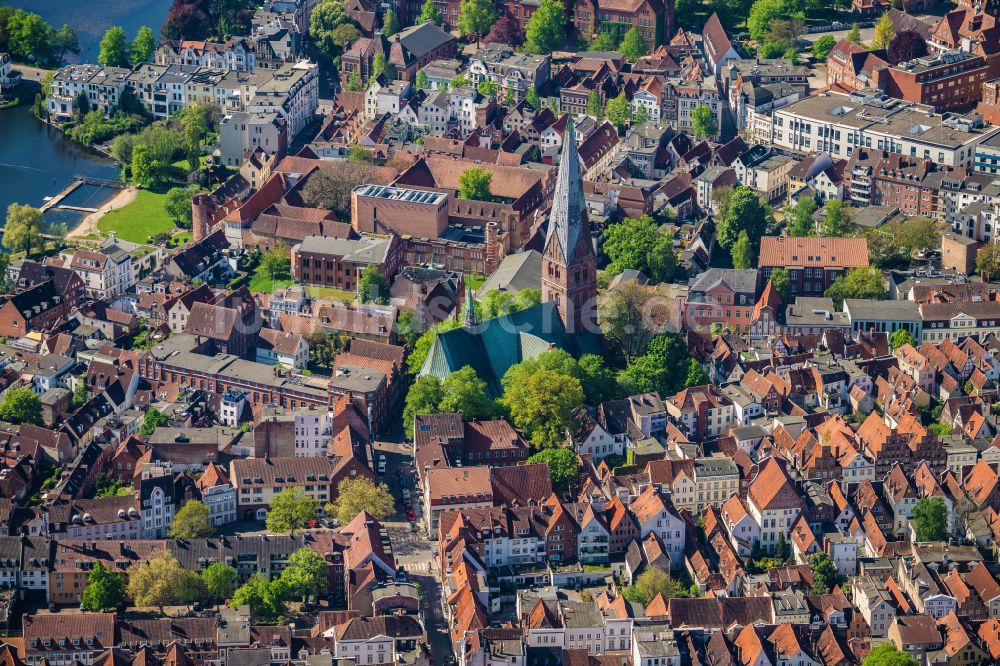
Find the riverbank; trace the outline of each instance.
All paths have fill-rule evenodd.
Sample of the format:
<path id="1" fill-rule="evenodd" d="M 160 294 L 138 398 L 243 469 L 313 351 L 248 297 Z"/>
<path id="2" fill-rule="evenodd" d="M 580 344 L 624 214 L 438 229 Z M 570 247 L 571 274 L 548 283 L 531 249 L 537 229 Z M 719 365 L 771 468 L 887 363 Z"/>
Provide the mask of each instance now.
<path id="1" fill-rule="evenodd" d="M 99 235 L 98 226 L 98 221 L 111 211 L 120 209 L 134 202 L 138 195 L 138 188 L 130 186 L 119 192 L 110 200 L 104 204 L 95 212 L 90 214 L 85 218 L 73 229 L 67 235 L 67 239 L 77 239 L 92 235 Z"/>

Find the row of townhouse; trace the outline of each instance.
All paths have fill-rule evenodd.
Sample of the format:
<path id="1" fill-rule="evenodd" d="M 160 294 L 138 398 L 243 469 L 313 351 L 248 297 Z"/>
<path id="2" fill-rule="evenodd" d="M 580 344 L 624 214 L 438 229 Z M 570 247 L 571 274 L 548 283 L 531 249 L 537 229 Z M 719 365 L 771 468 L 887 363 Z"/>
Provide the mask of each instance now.
<path id="1" fill-rule="evenodd" d="M 49 116 L 57 120 L 71 120 L 77 107 L 77 97 L 82 93 L 88 97 L 90 108 L 112 113 L 120 103 L 121 95 L 128 89 L 156 119 L 165 119 L 184 108 L 200 103 L 217 105 L 224 112 L 277 113 L 287 122 L 289 135 L 295 137 L 310 120 L 318 105 L 318 67 L 313 63 L 302 61 L 273 70 L 246 71 L 209 68 L 197 65 L 145 63 L 132 70 L 86 64 L 66 66 L 56 72 L 47 104 Z"/>

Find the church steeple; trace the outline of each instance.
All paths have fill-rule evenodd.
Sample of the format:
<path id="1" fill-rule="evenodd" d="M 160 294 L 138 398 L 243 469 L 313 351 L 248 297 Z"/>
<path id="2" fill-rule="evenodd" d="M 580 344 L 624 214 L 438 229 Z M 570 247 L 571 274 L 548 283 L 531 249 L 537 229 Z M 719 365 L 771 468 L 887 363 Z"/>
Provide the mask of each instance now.
<path id="1" fill-rule="evenodd" d="M 467 328 L 471 328 L 475 326 L 477 322 L 475 310 L 475 305 L 471 288 L 467 279 L 464 280 L 465 285 L 466 299 L 463 317 L 463 326 Z"/>
<path id="2" fill-rule="evenodd" d="M 543 300 L 556 302 L 559 313 L 568 332 L 575 333 L 585 330 L 596 331 L 596 260 L 586 213 L 582 174 L 573 121 L 569 119 L 563 145 L 548 225 L 548 231 L 543 256 L 541 286 Z"/>

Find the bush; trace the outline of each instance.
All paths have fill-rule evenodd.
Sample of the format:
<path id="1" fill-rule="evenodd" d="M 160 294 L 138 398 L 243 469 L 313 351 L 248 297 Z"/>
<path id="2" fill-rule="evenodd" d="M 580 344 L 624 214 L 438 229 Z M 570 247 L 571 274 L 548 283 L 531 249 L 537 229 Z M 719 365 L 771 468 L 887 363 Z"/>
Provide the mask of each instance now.
<path id="1" fill-rule="evenodd" d="M 142 118 L 130 116 L 123 113 L 117 113 L 107 119 L 101 111 L 97 110 L 88 113 L 81 122 L 69 131 L 70 136 L 76 141 L 87 146 L 91 146 L 101 143 L 119 135 L 139 131 L 145 123 Z"/>

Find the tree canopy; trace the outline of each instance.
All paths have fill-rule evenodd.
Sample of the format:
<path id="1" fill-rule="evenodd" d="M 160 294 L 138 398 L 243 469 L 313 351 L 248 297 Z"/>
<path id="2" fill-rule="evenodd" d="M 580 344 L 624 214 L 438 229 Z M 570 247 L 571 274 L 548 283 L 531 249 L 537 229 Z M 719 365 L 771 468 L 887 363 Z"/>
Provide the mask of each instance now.
<path id="1" fill-rule="evenodd" d="M 322 556 L 308 545 L 300 548 L 291 554 L 288 565 L 281 573 L 281 578 L 291 594 L 307 599 L 311 597 L 317 597 L 327 586 L 327 565 Z"/>
<path id="2" fill-rule="evenodd" d="M 890 335 L 890 344 L 893 351 L 907 344 L 914 346 L 916 345 L 916 341 L 910 333 L 904 329 L 899 329 Z"/>
<path id="3" fill-rule="evenodd" d="M 525 47 L 528 52 L 536 54 L 549 54 L 554 50 L 559 47 L 566 37 L 566 19 L 564 5 L 557 0 L 542 0 L 538 8 L 532 13 L 527 26 Z"/>
<path id="4" fill-rule="evenodd" d="M 721 196 L 718 202 L 718 214 L 717 241 L 727 250 L 731 250 L 737 242 L 742 231 L 746 232 L 751 244 L 755 249 L 759 247 L 759 239 L 763 235 L 772 216 L 771 208 L 749 187 L 739 185 L 727 195 Z"/>
<path id="5" fill-rule="evenodd" d="M 920 662 L 908 653 L 903 651 L 898 650 L 894 644 L 890 642 L 885 642 L 874 646 L 862 662 L 862 666 L 919 666 Z"/>
<path id="6" fill-rule="evenodd" d="M 277 533 L 289 533 L 294 535 L 297 530 L 302 528 L 306 522 L 317 517 L 318 505 L 315 499 L 308 495 L 299 487 L 289 487 L 271 499 L 266 521 L 267 530 Z"/>
<path id="7" fill-rule="evenodd" d="M 816 552 L 810 558 L 810 566 L 813 576 L 813 585 L 810 591 L 814 594 L 825 594 L 830 593 L 839 580 L 839 575 L 836 565 L 825 552 Z"/>
<path id="8" fill-rule="evenodd" d="M 43 425 L 42 418 L 42 406 L 40 398 L 32 389 L 25 387 L 7 389 L 3 396 L 3 400 L 0 404 L 0 419 L 9 423 L 20 424 L 26 423 L 40 426 Z"/>
<path id="9" fill-rule="evenodd" d="M 484 201 L 492 201 L 491 188 L 492 172 L 479 167 L 471 167 L 463 172 L 459 179 L 460 188 L 458 197 L 462 199 Z"/>
<path id="10" fill-rule="evenodd" d="M 946 540 L 948 533 L 948 508 L 943 498 L 939 497 L 920 498 L 914 507 L 911 516 L 917 541 L 922 542 Z"/>
<path id="11" fill-rule="evenodd" d="M 891 17 L 886 11 L 880 18 L 875 27 L 873 40 L 871 45 L 872 49 L 884 49 L 888 48 L 895 32 Z"/>
<path id="12" fill-rule="evenodd" d="M 169 536 L 174 539 L 189 539 L 210 537 L 216 531 L 212 524 L 209 507 L 199 500 L 188 500 L 176 514 L 170 527 Z"/>
<path id="13" fill-rule="evenodd" d="M 131 44 L 129 50 L 130 66 L 136 67 L 150 60 L 155 52 L 158 44 L 153 32 L 151 28 L 147 26 L 141 26 Z"/>
<path id="14" fill-rule="evenodd" d="M 460 0 L 459 15 L 457 27 L 462 36 L 475 35 L 478 43 L 481 36 L 486 33 L 497 19 L 496 6 L 492 0 Z"/>
<path id="15" fill-rule="evenodd" d="M 633 25 L 625 34 L 618 48 L 621 53 L 628 61 L 633 62 L 647 54 L 648 46 L 637 28 Z"/>
<path id="16" fill-rule="evenodd" d="M 530 362 L 522 362 L 511 367 L 503 378 L 504 394 L 501 401 L 508 410 L 513 424 L 524 432 L 534 447 L 540 449 L 557 447 L 565 441 L 566 431 L 570 427 L 572 410 L 584 402 L 583 386 L 577 377 L 548 369 L 542 369 L 532 372 Z"/>
<path id="17" fill-rule="evenodd" d="M 103 67 L 118 67 L 127 68 L 131 67 L 128 42 L 123 28 L 119 26 L 112 26 L 105 33 L 100 42 L 99 48 L 98 61 Z"/>
<path id="18" fill-rule="evenodd" d="M 444 20 L 442 15 L 432 0 L 425 0 L 421 8 L 421 12 L 418 19 L 417 23 L 421 23 L 429 21 L 441 28 L 444 24 Z"/>
<path id="19" fill-rule="evenodd" d="M 797 201 L 795 205 L 786 210 L 786 224 L 790 235 L 796 237 L 810 236 L 814 234 L 815 224 L 812 216 L 817 208 L 816 200 L 810 196 L 804 196 Z"/>
<path id="20" fill-rule="evenodd" d="M 288 582 L 279 577 L 270 581 L 263 574 L 255 573 L 241 586 L 235 590 L 230 600 L 230 607 L 248 605 L 253 619 L 258 622 L 270 624 L 277 623 L 282 620 L 286 609 L 286 603 L 290 594 Z"/>
<path id="21" fill-rule="evenodd" d="M 874 267 L 851 268 L 847 274 L 839 277 L 826 291 L 824 295 L 831 298 L 839 305 L 846 299 L 874 299 L 879 300 L 887 298 L 888 294 L 881 271 Z"/>
<path id="22" fill-rule="evenodd" d="M 610 261 L 609 270 L 616 275 L 627 269 L 633 269 L 643 272 L 654 283 L 667 282 L 672 279 L 676 269 L 676 258 L 673 248 L 673 236 L 668 232 L 662 231 L 650 215 L 643 215 L 638 219 L 626 218 L 620 222 L 608 225 L 604 232 L 602 248 Z"/>
<path id="23" fill-rule="evenodd" d="M 238 579 L 237 573 L 234 568 L 223 562 L 213 562 L 202 571 L 201 578 L 207 594 L 213 599 L 218 602 L 224 601 L 232 596 Z"/>
<path id="24" fill-rule="evenodd" d="M 338 486 L 337 497 L 328 507 L 328 513 L 333 513 L 342 525 L 346 525 L 363 511 L 367 513 L 377 520 L 381 520 L 391 515 L 395 500 L 386 484 L 376 484 L 368 478 L 360 477 L 352 479 L 343 479 Z"/>
<path id="25" fill-rule="evenodd" d="M 81 610 L 95 612 L 114 610 L 123 602 L 125 594 L 125 583 L 122 574 L 110 571 L 104 567 L 99 560 L 88 574 L 88 582 L 81 595 Z"/>
<path id="26" fill-rule="evenodd" d="M 566 448 L 553 448 L 540 451 L 528 458 L 527 462 L 532 464 L 540 463 L 549 465 L 550 474 L 553 486 L 567 492 L 576 480 L 580 469 L 580 462 L 579 457 L 573 450 Z"/>
<path id="27" fill-rule="evenodd" d="M 13 203 L 8 206 L 4 233 L 2 239 L 3 246 L 14 252 L 23 251 L 30 256 L 32 250 L 42 245 L 43 241 L 41 234 L 43 227 L 42 215 L 40 209 L 30 206 Z"/>
<path id="28" fill-rule="evenodd" d="M 680 581 L 670 577 L 669 573 L 661 569 L 651 566 L 641 573 L 632 585 L 625 587 L 622 592 L 622 596 L 628 601 L 646 606 L 660 593 L 665 599 L 678 598 L 684 598 L 690 596 L 689 591 Z"/>
<path id="29" fill-rule="evenodd" d="M 387 305 L 389 301 L 389 289 L 388 282 L 382 274 L 378 266 L 374 264 L 368 264 L 360 273 L 358 279 L 358 292 L 361 303 L 374 303 L 383 305 Z"/>
<path id="30" fill-rule="evenodd" d="M 204 593 L 201 577 L 194 572 L 184 568 L 173 555 L 166 550 L 159 550 L 147 561 L 130 567 L 127 587 L 128 595 L 138 607 L 162 607 L 168 605 L 185 604 L 201 598 Z"/>

